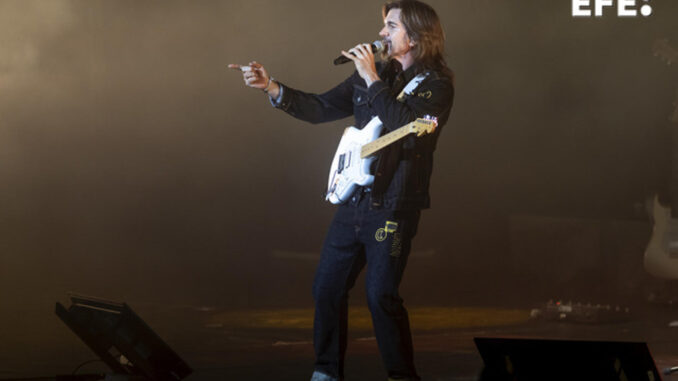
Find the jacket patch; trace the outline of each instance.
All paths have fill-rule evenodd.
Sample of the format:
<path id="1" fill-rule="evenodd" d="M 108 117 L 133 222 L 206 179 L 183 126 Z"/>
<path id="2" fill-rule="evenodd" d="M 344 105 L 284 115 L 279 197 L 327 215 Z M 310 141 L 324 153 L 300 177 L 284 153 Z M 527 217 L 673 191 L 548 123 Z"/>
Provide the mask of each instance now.
<path id="1" fill-rule="evenodd" d="M 417 93 L 417 96 L 421 98 L 428 99 L 430 99 L 432 96 L 432 92 L 431 90 L 427 90 L 429 91 L 421 92 Z"/>

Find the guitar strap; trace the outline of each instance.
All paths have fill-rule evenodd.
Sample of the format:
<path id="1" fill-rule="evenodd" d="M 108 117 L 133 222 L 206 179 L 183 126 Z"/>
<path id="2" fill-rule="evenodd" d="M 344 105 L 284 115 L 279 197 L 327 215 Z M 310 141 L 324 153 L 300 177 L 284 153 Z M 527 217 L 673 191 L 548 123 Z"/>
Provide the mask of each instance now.
<path id="1" fill-rule="evenodd" d="M 404 103 L 406 99 L 413 95 L 415 90 L 419 87 L 419 85 L 432 73 L 428 72 L 423 73 L 419 74 L 412 79 L 402 90 L 397 97 L 397 100 L 402 103 Z M 373 116 L 372 120 L 375 118 L 380 118 L 377 116 Z"/>
<path id="2" fill-rule="evenodd" d="M 414 77 L 403 89 L 397 97 L 397 101 L 404 102 L 408 98 L 414 94 L 414 92 L 419 86 L 430 74 L 430 72 L 424 72 Z"/>

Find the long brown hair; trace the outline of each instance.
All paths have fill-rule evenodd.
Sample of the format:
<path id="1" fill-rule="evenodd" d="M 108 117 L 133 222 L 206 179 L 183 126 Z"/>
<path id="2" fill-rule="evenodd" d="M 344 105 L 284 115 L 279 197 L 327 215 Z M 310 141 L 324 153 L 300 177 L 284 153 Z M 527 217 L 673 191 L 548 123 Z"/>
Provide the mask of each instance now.
<path id="1" fill-rule="evenodd" d="M 382 14 L 384 19 L 391 9 L 401 9 L 400 19 L 403 24 L 410 39 L 415 42 L 413 49 L 416 71 L 420 72 L 428 70 L 435 70 L 441 72 L 453 81 L 453 73 L 448 67 L 444 57 L 444 48 L 445 36 L 439 19 L 434 9 L 427 4 L 416 0 L 394 0 L 383 5 L 382 10 Z"/>

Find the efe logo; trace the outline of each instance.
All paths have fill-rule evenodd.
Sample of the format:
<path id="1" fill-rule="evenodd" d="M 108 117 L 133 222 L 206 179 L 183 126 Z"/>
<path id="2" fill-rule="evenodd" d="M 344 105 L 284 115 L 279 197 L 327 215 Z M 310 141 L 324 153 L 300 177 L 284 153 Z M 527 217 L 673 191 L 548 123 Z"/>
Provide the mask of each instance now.
<path id="1" fill-rule="evenodd" d="M 602 17 L 605 9 L 606 8 L 614 7 L 616 1 L 617 15 L 619 17 L 637 17 L 639 12 L 642 16 L 647 17 L 651 15 L 653 10 L 649 4 L 649 0 L 641 0 L 645 3 L 638 9 L 637 0 L 572 0 L 572 17 L 591 17 L 592 13 L 596 17 Z M 593 3 L 593 13 L 591 7 L 591 3 Z"/>

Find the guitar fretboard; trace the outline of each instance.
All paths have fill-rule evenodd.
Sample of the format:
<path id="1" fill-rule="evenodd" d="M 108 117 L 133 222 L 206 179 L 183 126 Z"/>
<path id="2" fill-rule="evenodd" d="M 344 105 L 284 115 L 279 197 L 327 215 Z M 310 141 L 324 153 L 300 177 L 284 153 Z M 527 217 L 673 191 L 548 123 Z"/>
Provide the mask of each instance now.
<path id="1" fill-rule="evenodd" d="M 391 132 L 369 143 L 362 146 L 361 151 L 361 158 L 365 158 L 373 154 L 388 145 L 391 144 L 413 132 L 413 127 L 415 122 L 412 122 Z"/>

